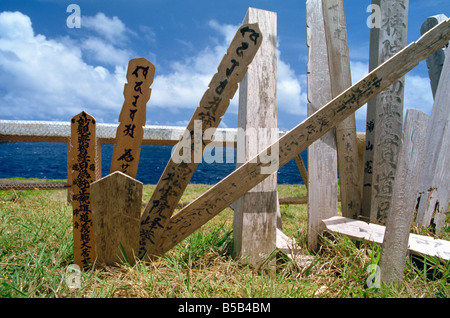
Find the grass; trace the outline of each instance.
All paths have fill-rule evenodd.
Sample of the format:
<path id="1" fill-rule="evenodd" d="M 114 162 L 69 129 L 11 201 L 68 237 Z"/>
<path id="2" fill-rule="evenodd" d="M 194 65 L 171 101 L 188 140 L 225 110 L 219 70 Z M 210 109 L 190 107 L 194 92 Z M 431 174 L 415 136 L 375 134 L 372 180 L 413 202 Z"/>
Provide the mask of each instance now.
<path id="1" fill-rule="evenodd" d="M 449 282 L 450 273 L 449 264 L 441 264 L 436 259 L 418 260 L 409 256 L 405 268 L 405 280 L 399 285 L 368 288 L 369 265 L 378 263 L 380 247 L 370 243 L 356 243 L 343 236 L 323 236 L 320 251 L 316 254 L 310 254 L 307 262 L 293 261 L 279 253 L 275 253 L 277 267 L 273 272 L 260 272 L 244 262 L 235 260 L 231 257 L 232 245 L 233 213 L 231 209 L 225 210 L 162 257 L 147 263 L 139 261 L 133 266 L 124 263 L 115 267 L 95 268 L 81 273 L 79 288 L 70 288 L 71 273 L 68 269 L 73 262 L 72 207 L 66 201 L 66 190 L 0 191 L 0 297 L 55 298 L 93 297 L 98 298 L 122 297 L 253 298 L 365 297 L 415 297 L 448 298 L 450 294 Z M 281 205 L 281 210 L 284 232 L 295 239 L 306 252 L 306 205 Z M 290 185 L 280 185 L 278 189 L 280 198 L 306 195 L 304 186 Z M 205 185 L 190 185 L 181 201 L 190 202 L 210 187 Z M 155 186 L 144 186 L 144 201 L 148 200 Z M 438 236 L 448 240 L 450 235 L 446 232 Z M 414 229 L 418 232 L 425 233 L 426 229 Z"/>

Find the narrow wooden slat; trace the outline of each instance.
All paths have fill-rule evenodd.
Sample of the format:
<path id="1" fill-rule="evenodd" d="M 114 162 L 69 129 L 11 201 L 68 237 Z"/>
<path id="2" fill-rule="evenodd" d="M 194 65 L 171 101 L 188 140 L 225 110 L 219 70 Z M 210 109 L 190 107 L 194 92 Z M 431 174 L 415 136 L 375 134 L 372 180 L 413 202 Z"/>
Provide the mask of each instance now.
<path id="1" fill-rule="evenodd" d="M 94 263 L 96 257 L 95 248 L 95 244 L 93 232 L 90 184 L 96 180 L 96 175 L 98 175 L 96 161 L 96 130 L 95 128 L 96 120 L 84 111 L 73 117 L 71 121 L 71 145 L 70 156 L 71 154 L 72 190 L 73 224 L 74 250 L 74 263 L 82 268 L 86 269 Z"/>
<path id="2" fill-rule="evenodd" d="M 125 99 L 119 118 L 120 123 L 117 129 L 116 136 L 116 142 L 114 146 L 111 164 L 110 173 L 120 171 L 134 178 L 136 178 L 138 168 L 140 152 L 140 148 L 144 134 L 143 127 L 146 121 L 146 104 L 150 98 L 151 92 L 150 86 L 153 82 L 155 71 L 154 65 L 144 58 L 137 58 L 129 61 L 126 77 L 128 82 L 125 85 L 123 94 Z"/>
<path id="3" fill-rule="evenodd" d="M 409 235 L 416 205 L 416 190 L 418 185 L 420 172 L 422 168 L 426 132 L 428 121 L 428 115 L 418 110 L 410 109 L 406 112 L 405 125 L 401 146 L 400 146 L 391 206 L 386 223 L 386 229 L 381 252 L 381 256 L 379 265 L 381 269 L 381 280 L 386 283 L 403 281 L 408 245 Z"/>
<path id="4" fill-rule="evenodd" d="M 297 154 L 295 157 L 296 164 L 298 168 L 303 181 L 307 189 L 308 189 L 309 176 L 308 173 L 306 166 L 301 156 L 301 154 Z"/>
<path id="5" fill-rule="evenodd" d="M 421 61 L 446 44 L 450 39 L 450 18 L 425 34 L 418 40 L 412 43 L 366 76 L 293 129 L 281 137 L 277 142 L 279 146 L 279 166 L 281 167 L 344 119 L 354 112 L 372 98 L 403 76 Z M 157 252 L 161 254 L 170 249 L 208 221 L 261 181 L 268 176 L 261 173 L 262 162 L 267 162 L 267 158 L 260 158 L 267 153 L 263 151 L 258 156 L 241 166 L 171 218 L 162 236 Z"/>
<path id="6" fill-rule="evenodd" d="M 364 183 L 362 201 L 362 217 L 366 220 L 383 224 L 386 220 L 392 196 L 392 192 L 397 162 L 397 154 L 402 134 L 404 89 L 405 83 L 404 78 L 399 78 L 394 84 L 368 103 L 367 108 L 366 142 Z M 372 4 L 380 8 L 381 27 L 372 28 L 370 32 L 370 46 L 369 69 L 372 70 L 394 55 L 407 45 L 407 28 L 409 0 L 372 0 Z"/>
<path id="7" fill-rule="evenodd" d="M 343 217 L 356 218 L 359 216 L 361 207 L 361 192 L 359 172 L 355 167 L 359 167 L 359 162 L 356 131 L 355 115 L 352 114 L 336 126 L 336 135 L 337 155 L 342 213 Z M 352 85 L 349 52 L 343 0 L 323 0 L 323 10 L 326 40 L 328 53 L 328 62 L 330 74 L 331 92 L 333 98 L 337 96 Z"/>
<path id="8" fill-rule="evenodd" d="M 338 175 L 336 141 L 335 129 L 332 129 L 318 140 L 308 147 L 308 222 L 307 229 L 308 235 L 307 239 L 308 243 L 308 249 L 316 251 L 319 247 L 319 235 L 323 230 L 322 219 L 337 215 L 338 211 L 338 202 L 337 181 Z M 322 6 L 322 0 L 308 0 L 306 4 L 307 30 L 308 62 L 307 68 L 308 74 L 307 80 L 308 116 L 311 116 L 332 99 L 330 75 Z M 327 121 L 328 117 L 323 119 Z"/>
<path id="9" fill-rule="evenodd" d="M 216 130 L 230 102 L 238 88 L 238 84 L 243 78 L 249 65 L 256 54 L 262 41 L 263 36 L 257 24 L 245 24 L 239 28 L 219 66 L 218 71 L 213 77 L 206 92 L 203 96 L 189 123 L 183 136 L 177 146 L 162 175 L 144 211 L 141 219 L 140 246 L 139 256 L 143 257 L 145 253 L 152 254 L 155 246 L 190 180 L 199 162 L 206 147 L 210 141 L 203 138 L 204 132 L 208 129 Z M 182 151 L 183 155 L 179 156 Z"/>
<path id="10" fill-rule="evenodd" d="M 98 264 L 111 266 L 127 260 L 129 264 L 134 265 L 139 246 L 139 240 L 140 220 L 143 185 L 142 183 L 119 171 L 117 171 L 91 184 L 92 211 L 97 258 Z"/>

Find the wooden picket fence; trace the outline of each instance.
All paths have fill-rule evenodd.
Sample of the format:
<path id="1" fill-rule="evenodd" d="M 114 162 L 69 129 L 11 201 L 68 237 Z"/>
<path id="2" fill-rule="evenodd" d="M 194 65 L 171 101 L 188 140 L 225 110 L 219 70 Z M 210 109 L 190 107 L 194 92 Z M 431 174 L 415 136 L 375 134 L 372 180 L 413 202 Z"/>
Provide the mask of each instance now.
<path id="1" fill-rule="evenodd" d="M 382 245 L 381 277 L 384 282 L 395 282 L 401 280 L 407 252 L 435 256 L 444 261 L 450 260 L 450 242 L 409 234 L 417 205 L 416 224 L 435 227 L 438 231 L 443 228 L 448 205 L 448 170 L 449 128 L 450 58 L 446 58 L 441 71 L 437 71 L 434 61 L 446 54 L 442 48 L 450 41 L 450 19 L 440 16 L 431 18 L 424 23 L 421 38 L 406 47 L 407 1 L 387 2 L 381 13 L 382 17 L 392 14 L 398 16 L 388 27 L 395 29 L 394 35 L 386 31 L 384 25 L 371 33 L 370 73 L 352 86 L 343 0 L 307 0 L 308 86 L 308 118 L 283 136 L 268 131 L 276 131 L 276 13 L 252 8 L 248 11 L 192 117 L 145 208 L 141 211 L 142 183 L 135 180 L 146 115 L 146 105 L 150 97 L 155 67 L 143 57 L 129 62 L 124 93 L 124 103 L 119 119 L 110 174 L 100 179 L 95 118 L 84 112 L 73 117 L 69 152 L 74 214 L 74 247 L 75 263 L 83 267 L 89 267 L 95 259 L 98 264 L 114 265 L 125 252 L 130 262 L 164 254 L 227 207 L 234 205 L 234 258 L 244 258 L 256 266 L 274 266 L 274 262 L 262 262 L 277 248 L 295 257 L 302 253 L 293 240 L 283 234 L 276 185 L 276 170 L 295 158 L 308 189 L 308 248 L 313 251 L 318 250 L 320 235 L 325 231 L 343 234 L 358 240 L 370 240 Z M 245 163 L 237 165 L 236 170 L 177 213 L 173 213 L 198 164 L 195 160 L 176 160 L 175 154 L 187 159 L 200 158 L 212 139 L 202 138 L 197 143 L 195 133 L 204 136 L 208 129 L 216 130 L 239 84 L 239 126 L 245 129 L 265 127 L 269 133 L 259 135 L 256 142 L 249 142 L 246 136 L 237 137 L 237 146 L 245 147 Z M 403 126 L 404 75 L 424 59 L 428 60 L 434 97 L 433 109 L 430 116 L 416 110 L 408 110 Z M 362 137 L 356 133 L 354 112 L 368 102 L 366 132 Z M 308 148 L 308 169 L 304 166 L 299 154 Z M 337 170 L 341 186 L 340 199 L 337 194 Z M 341 216 L 338 211 L 338 199 L 342 207 Z M 386 43 L 390 43 L 391 50 L 386 51 Z"/>

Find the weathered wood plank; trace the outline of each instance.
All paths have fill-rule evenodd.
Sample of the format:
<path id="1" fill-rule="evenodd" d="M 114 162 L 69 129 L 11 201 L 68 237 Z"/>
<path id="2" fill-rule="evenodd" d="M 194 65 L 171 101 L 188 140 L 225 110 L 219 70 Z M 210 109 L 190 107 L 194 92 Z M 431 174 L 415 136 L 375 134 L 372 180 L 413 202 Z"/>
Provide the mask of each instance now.
<path id="1" fill-rule="evenodd" d="M 257 23 L 261 33 L 265 35 L 262 43 L 239 87 L 239 109 L 238 122 L 239 132 L 253 131 L 255 136 L 246 135 L 238 139 L 237 149 L 243 149 L 245 162 L 249 160 L 255 156 L 278 139 L 277 118 L 277 13 L 253 8 L 249 8 L 242 24 L 250 24 Z M 233 235 L 234 239 L 233 257 L 244 259 L 258 269 L 263 263 L 266 267 L 275 265 L 275 259 L 267 261 L 267 257 L 271 254 L 276 247 L 277 211 L 279 209 L 277 191 L 277 174 L 273 172 L 269 177 L 238 199 L 235 206 Z M 238 161 L 237 167 L 243 163 Z M 273 155 L 277 155 L 273 149 Z M 278 170 L 275 166 L 273 171 Z"/>
<path id="2" fill-rule="evenodd" d="M 387 283 L 403 281 L 408 246 L 408 242 L 416 204 L 416 190 L 418 185 L 420 172 L 422 168 L 426 132 L 428 121 L 428 115 L 418 110 L 409 109 L 406 113 L 403 136 L 399 150 L 398 161 L 396 172 L 391 206 L 388 215 L 379 265 L 381 269 L 381 281 Z"/>
<path id="3" fill-rule="evenodd" d="M 429 72 L 430 83 L 432 91 L 433 97 L 434 99 L 435 97 L 438 85 L 445 59 L 445 54 L 446 48 L 442 48 L 432 55 L 428 57 L 426 61 Z M 441 22 L 447 19 L 447 16 L 443 14 L 438 14 L 440 15 L 433 16 L 426 19 L 422 25 L 420 30 L 422 35 L 423 34 Z"/>
<path id="4" fill-rule="evenodd" d="M 142 183 L 119 171 L 117 171 L 91 184 L 92 210 L 92 215 L 97 256 L 97 262 L 102 265 L 112 266 L 118 263 L 126 261 L 130 264 L 134 265 L 139 247 L 139 238 L 141 207 L 143 188 Z"/>
<path id="5" fill-rule="evenodd" d="M 432 222 L 435 225 L 437 230 L 441 230 L 445 223 L 445 217 L 449 202 L 449 183 L 450 175 L 449 171 L 450 161 L 450 109 L 449 105 L 450 95 L 450 51 L 448 50 L 435 98 L 428 125 L 424 158 L 425 157 L 424 166 L 421 173 L 417 197 L 419 201 L 416 220 L 416 224 L 425 226 L 429 226 Z"/>
<path id="6" fill-rule="evenodd" d="M 307 169 L 305 164 L 301 156 L 301 154 L 297 154 L 295 157 L 296 164 L 298 168 L 303 181 L 307 189 L 308 189 L 308 182 L 309 178 Z"/>
<path id="7" fill-rule="evenodd" d="M 84 111 L 73 117 L 71 121 L 71 138 L 70 142 L 71 146 L 70 153 L 71 158 L 72 190 L 73 224 L 74 250 L 74 263 L 84 269 L 89 268 L 94 262 L 96 258 L 95 242 L 93 232 L 90 184 L 96 180 L 98 167 L 96 164 L 96 130 L 95 128 L 96 120 Z"/>
<path id="8" fill-rule="evenodd" d="M 450 18 L 425 34 L 418 40 L 412 43 L 392 57 L 355 84 L 280 138 L 277 142 L 279 146 L 279 166 L 281 167 L 344 119 L 415 67 L 419 62 L 435 52 L 450 40 Z M 171 218 L 169 223 L 166 227 L 161 240 L 157 247 L 157 253 L 161 254 L 170 249 L 204 224 L 269 175 L 261 173 L 261 169 L 267 161 L 267 154 L 264 150 L 257 156 L 240 167 L 181 210 Z"/>
<path id="9" fill-rule="evenodd" d="M 111 164 L 110 173 L 120 171 L 134 178 L 136 178 L 139 163 L 140 149 L 143 137 L 143 127 L 146 121 L 146 104 L 150 98 L 151 92 L 150 86 L 153 82 L 155 71 L 154 65 L 144 58 L 137 58 L 129 61 L 126 77 L 128 82 L 124 87 L 124 103 L 119 118 L 120 123 L 117 129 L 116 136 L 116 142 L 114 146 Z"/>
<path id="10" fill-rule="evenodd" d="M 376 221 L 384 224 L 391 201 L 394 178 L 397 162 L 397 154 L 402 132 L 403 118 L 404 79 L 401 78 L 390 87 L 368 103 L 367 108 L 367 115 L 365 167 L 362 208 L 362 216 L 365 220 Z M 381 28 L 371 28 L 370 39 L 370 47 L 369 68 L 372 70 L 402 49 L 407 44 L 407 25 L 409 0 L 372 0 L 372 4 L 379 6 L 381 17 Z"/>
<path id="11" fill-rule="evenodd" d="M 361 192 L 359 172 L 355 167 L 359 167 L 359 161 L 357 144 L 355 115 L 352 114 L 336 126 L 336 132 L 337 158 L 338 165 L 342 215 L 351 218 L 358 218 L 361 208 Z M 343 0 L 323 0 L 323 11 L 325 31 L 328 55 L 328 62 L 330 74 L 331 94 L 333 98 L 337 96 L 352 85 L 349 52 L 344 7 Z"/>
<path id="12" fill-rule="evenodd" d="M 370 241 L 382 245 L 385 233 L 385 226 L 374 224 L 352 219 L 346 218 L 340 216 L 336 216 L 323 221 L 327 230 L 333 233 L 337 233 L 345 235 L 354 240 L 361 241 Z M 431 256 L 436 257 L 445 262 L 450 260 L 450 241 L 435 239 L 425 236 L 409 233 L 408 252 L 415 255 L 424 256 Z"/>
<path id="13" fill-rule="evenodd" d="M 308 248 L 316 251 L 319 247 L 319 235 L 323 230 L 322 219 L 337 215 L 338 211 L 337 175 L 337 155 L 335 129 L 332 129 L 318 140 L 308 147 L 308 235 Z M 308 116 L 311 116 L 332 99 L 329 67 L 322 6 L 322 0 L 308 0 L 306 4 L 307 30 L 308 62 L 307 69 L 308 75 L 307 79 L 308 111 Z"/>
<path id="14" fill-rule="evenodd" d="M 238 84 L 243 78 L 249 65 L 260 47 L 263 37 L 257 24 L 245 24 L 239 28 L 219 66 L 218 71 L 213 77 L 209 85 L 190 121 L 183 136 L 177 146 L 162 175 L 141 217 L 140 246 L 139 257 L 143 257 L 145 253 L 151 255 L 167 223 L 190 180 L 199 162 L 206 147 L 211 140 L 203 138 L 204 133 L 208 128 L 210 132 L 217 128 L 230 102 L 238 88 Z"/>

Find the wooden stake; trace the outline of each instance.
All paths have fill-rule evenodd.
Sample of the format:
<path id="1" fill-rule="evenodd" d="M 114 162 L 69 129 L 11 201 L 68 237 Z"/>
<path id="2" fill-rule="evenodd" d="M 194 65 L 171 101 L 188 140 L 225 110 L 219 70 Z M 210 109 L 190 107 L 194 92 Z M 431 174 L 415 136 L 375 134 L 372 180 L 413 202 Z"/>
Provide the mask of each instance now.
<path id="1" fill-rule="evenodd" d="M 301 154 L 297 154 L 295 157 L 296 164 L 298 168 L 303 181 L 307 189 L 308 189 L 308 180 L 309 180 L 308 176 L 308 172 L 303 160 L 301 156 Z"/>
<path id="2" fill-rule="evenodd" d="M 379 265 L 381 269 L 381 281 L 385 283 L 400 282 L 404 276 L 404 268 L 408 251 L 408 243 L 416 202 L 415 190 L 417 189 L 419 177 L 423 162 L 423 155 L 428 117 L 425 113 L 417 110 L 409 109 L 406 114 L 405 121 L 405 126 L 401 145 L 399 150 L 398 163 L 395 178 L 391 207 L 388 215 Z"/>
<path id="3" fill-rule="evenodd" d="M 359 173 L 359 169 L 355 169 L 359 164 L 356 131 L 355 115 L 352 114 L 336 126 L 336 135 L 337 155 L 342 213 L 343 217 L 356 218 L 359 216 L 361 207 L 361 191 Z M 352 85 L 348 43 L 343 0 L 323 0 L 323 11 L 326 39 L 328 54 L 328 62 L 330 74 L 331 92 L 332 98 L 336 97 L 346 89 Z"/>
<path id="4" fill-rule="evenodd" d="M 117 171 L 91 184 L 92 208 L 95 239 L 97 255 L 97 260 L 99 264 L 111 266 L 124 261 L 134 266 L 139 246 L 139 237 L 141 206 L 143 189 L 142 183 L 118 171 Z"/>
<path id="5" fill-rule="evenodd" d="M 195 111 L 188 125 L 185 133 L 178 144 L 161 177 L 143 213 L 141 220 L 140 243 L 139 258 L 146 254 L 151 255 L 167 223 L 189 182 L 199 162 L 206 147 L 211 141 L 203 138 L 204 133 L 209 127 L 213 130 L 217 128 L 230 102 L 238 88 L 238 83 L 242 80 L 262 41 L 263 36 L 259 29 L 257 24 L 245 24 L 239 28 L 219 66 L 218 71 L 213 77 L 207 90 L 200 101 L 200 105 Z M 181 151 L 183 155 L 179 156 Z"/>
<path id="6" fill-rule="evenodd" d="M 124 95 L 125 99 L 122 110 L 119 117 L 120 124 L 117 129 L 116 138 L 116 142 L 114 146 L 110 172 L 120 171 L 136 179 L 139 160 L 140 151 L 143 135 L 143 127 L 146 121 L 146 104 L 150 98 L 151 92 L 150 86 L 153 82 L 155 70 L 154 65 L 144 58 L 138 58 L 129 61 L 127 73 L 126 77 L 128 82 L 124 88 Z"/>
<path id="7" fill-rule="evenodd" d="M 321 137 L 371 99 L 407 73 L 421 61 L 445 45 L 450 39 L 450 18 L 425 34 L 418 40 L 412 43 L 375 69 L 362 79 L 280 138 L 277 142 L 279 146 L 279 167 L 283 166 L 316 140 Z M 166 227 L 157 248 L 158 255 L 170 249 L 208 221 L 257 184 L 269 176 L 260 172 L 264 165 L 266 152 L 264 151 L 257 156 L 241 166 L 171 218 L 169 223 Z"/>
<path id="8" fill-rule="evenodd" d="M 402 134 L 403 114 L 404 78 L 400 78 L 389 88 L 368 103 L 367 110 L 365 168 L 361 218 L 367 221 L 384 224 L 390 205 L 397 162 L 397 154 Z M 379 6 L 381 14 L 381 28 L 371 28 L 370 45 L 369 70 L 372 70 L 401 50 L 407 43 L 407 31 L 408 9 L 409 0 L 372 0 L 372 4 Z"/>
<path id="9" fill-rule="evenodd" d="M 332 129 L 318 140 L 308 147 L 308 235 L 308 249 L 315 251 L 319 249 L 319 235 L 325 228 L 320 220 L 337 215 L 338 211 L 337 175 L 337 158 L 335 129 Z M 307 29 L 308 63 L 307 67 L 308 71 L 307 85 L 308 83 L 308 116 L 314 115 L 318 110 L 332 99 L 330 76 L 322 4 L 322 0 L 307 0 L 306 5 Z M 323 119 L 328 122 L 328 117 Z"/>
<path id="10" fill-rule="evenodd" d="M 73 117 L 71 121 L 71 149 L 70 154 L 72 158 L 72 164 L 71 168 L 72 174 L 72 193 L 73 221 L 74 251 L 74 263 L 82 268 L 86 269 L 93 264 L 96 258 L 94 236 L 93 238 L 91 199 L 91 195 L 90 184 L 96 180 L 97 171 L 96 158 L 96 132 L 95 128 L 96 120 L 84 111 Z"/>

